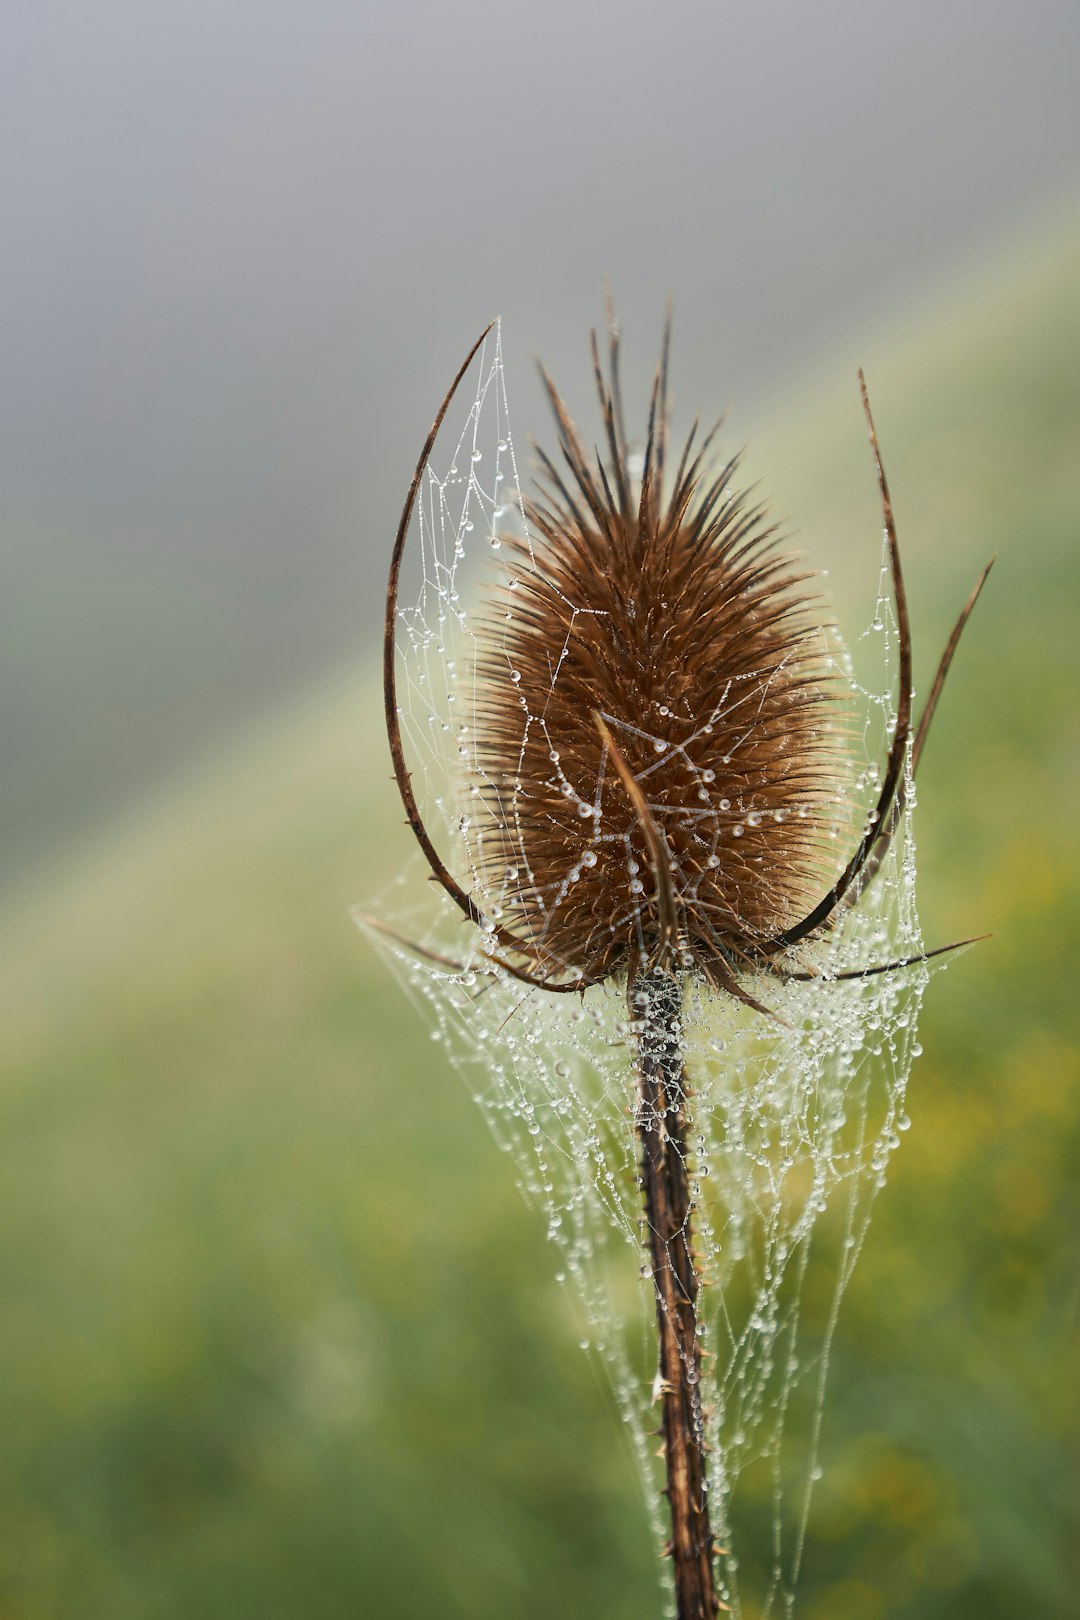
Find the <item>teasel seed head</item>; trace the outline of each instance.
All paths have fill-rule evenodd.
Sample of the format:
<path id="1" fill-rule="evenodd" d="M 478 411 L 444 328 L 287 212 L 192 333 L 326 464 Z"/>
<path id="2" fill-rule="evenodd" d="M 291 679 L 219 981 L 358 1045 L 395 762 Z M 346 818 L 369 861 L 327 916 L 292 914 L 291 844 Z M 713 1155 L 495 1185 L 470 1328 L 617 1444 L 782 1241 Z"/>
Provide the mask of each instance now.
<path id="1" fill-rule="evenodd" d="M 795 921 L 836 868 L 836 831 L 845 825 L 851 777 L 846 703 L 837 671 L 837 642 L 810 573 L 787 550 L 766 512 L 737 482 L 737 462 L 710 463 L 711 432 L 696 450 L 692 432 L 674 474 L 667 474 L 667 331 L 653 392 L 645 451 L 637 470 L 622 425 L 615 329 L 606 377 L 594 334 L 592 353 L 608 452 L 591 456 L 546 373 L 565 471 L 541 451 L 540 491 L 526 506 L 528 536 L 502 536 L 502 557 L 512 557 L 512 576 L 492 588 L 479 621 L 474 746 L 483 813 L 481 862 L 485 891 L 500 894 L 502 925 L 552 971 L 570 969 L 592 981 L 651 958 L 666 944 L 682 966 L 740 968 Z"/>

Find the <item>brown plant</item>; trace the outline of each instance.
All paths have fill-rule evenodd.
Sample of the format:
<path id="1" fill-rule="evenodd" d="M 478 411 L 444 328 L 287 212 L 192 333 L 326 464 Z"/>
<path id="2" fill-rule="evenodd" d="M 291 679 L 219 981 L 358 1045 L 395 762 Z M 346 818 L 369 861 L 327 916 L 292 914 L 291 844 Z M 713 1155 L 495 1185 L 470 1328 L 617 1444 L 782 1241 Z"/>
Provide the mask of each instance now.
<path id="1" fill-rule="evenodd" d="M 851 774 L 845 743 L 846 707 L 835 669 L 832 631 L 806 571 L 784 551 L 762 508 L 733 485 L 736 463 L 710 468 L 712 430 L 695 449 L 696 427 L 668 476 L 668 331 L 665 327 L 640 472 L 636 474 L 624 427 L 617 332 L 611 322 L 606 376 L 595 334 L 591 346 L 607 454 L 591 456 L 548 375 L 543 374 L 558 429 L 561 466 L 541 451 L 541 491 L 526 507 L 531 538 L 504 537 L 515 581 L 491 591 L 478 634 L 475 760 L 483 805 L 479 886 L 503 896 L 498 922 L 454 878 L 435 848 L 418 809 L 401 742 L 395 675 L 395 629 L 401 560 L 421 477 L 448 406 L 486 332 L 466 358 L 438 413 L 409 489 L 391 561 L 384 649 L 386 722 L 396 779 L 409 821 L 433 874 L 467 919 L 484 926 L 487 964 L 539 990 L 568 993 L 617 977 L 625 982 L 637 1058 L 636 1126 L 658 1328 L 659 1374 L 674 1580 L 680 1620 L 709 1620 L 723 1606 L 716 1593 L 703 1445 L 697 1296 L 687 1144 L 690 1104 L 681 1044 L 683 987 L 694 974 L 764 1014 L 766 981 L 817 976 L 798 948 L 824 936 L 858 898 L 883 860 L 904 812 L 908 767 L 915 768 L 956 646 L 989 570 L 985 570 L 956 622 L 918 725 L 913 727 L 910 627 L 893 511 L 865 386 L 859 377 L 882 505 L 898 634 L 899 667 L 895 722 L 876 803 L 842 868 L 833 853 L 850 820 Z M 902 968 L 918 957 L 835 975 L 853 979 Z"/>

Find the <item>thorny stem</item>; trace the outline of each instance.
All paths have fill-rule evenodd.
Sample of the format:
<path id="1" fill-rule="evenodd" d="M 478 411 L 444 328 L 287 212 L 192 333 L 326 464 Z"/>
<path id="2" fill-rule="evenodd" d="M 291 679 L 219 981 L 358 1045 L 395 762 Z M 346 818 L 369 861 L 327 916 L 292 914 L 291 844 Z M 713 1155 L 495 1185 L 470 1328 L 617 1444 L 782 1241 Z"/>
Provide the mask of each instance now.
<path id="1" fill-rule="evenodd" d="M 677 978 L 662 968 L 649 968 L 631 977 L 628 991 L 631 1017 L 638 1029 L 638 1121 L 644 1206 L 656 1304 L 665 1463 L 672 1532 L 670 1547 L 679 1620 L 713 1620 L 721 1606 L 716 1596 L 713 1563 L 714 1548 L 706 1486 L 697 1308 L 699 1282 L 692 1252 L 691 1215 L 686 1139 L 688 1124 L 684 1068 L 681 1046 L 681 990 Z"/>

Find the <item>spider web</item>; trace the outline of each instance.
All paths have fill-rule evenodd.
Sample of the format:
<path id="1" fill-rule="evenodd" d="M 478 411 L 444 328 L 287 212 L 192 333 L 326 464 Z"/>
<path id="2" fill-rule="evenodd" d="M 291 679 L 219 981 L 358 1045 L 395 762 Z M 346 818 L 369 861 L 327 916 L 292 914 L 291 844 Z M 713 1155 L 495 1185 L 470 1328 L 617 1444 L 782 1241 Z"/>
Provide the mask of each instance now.
<path id="1" fill-rule="evenodd" d="M 910 807 L 874 880 L 811 957 L 820 977 L 812 982 L 772 981 L 762 991 L 784 1023 L 772 1023 L 688 975 L 684 983 L 685 1062 L 692 1093 L 688 1150 L 694 1229 L 701 1276 L 702 1410 L 713 1530 L 725 1551 L 717 1559 L 718 1594 L 737 1617 L 792 1616 L 816 1482 L 822 1473 L 825 1386 L 840 1303 L 866 1236 L 874 1201 L 908 1122 L 905 1097 L 928 966 L 838 983 L 837 974 L 921 952 Z M 505 537 L 529 539 L 508 412 L 500 328 L 494 327 L 475 362 L 475 394 L 452 408 L 421 483 L 399 598 L 397 660 L 402 737 L 421 812 L 446 865 L 484 911 L 485 927 L 476 928 L 429 882 L 419 902 L 408 872 L 388 887 L 378 913 L 421 949 L 372 933 L 409 990 L 416 994 L 516 1172 L 518 1184 L 545 1221 L 558 1277 L 576 1302 L 583 1347 L 602 1361 L 637 1461 L 658 1552 L 668 1532 L 653 1434 L 659 1421 L 654 1294 L 643 1230 L 635 1121 L 635 1050 L 623 988 L 612 982 L 577 997 L 533 991 L 492 965 L 487 952 L 517 869 L 495 882 L 484 853 L 483 776 L 475 750 L 476 609 L 493 580 L 513 589 L 515 561 Z M 897 643 L 884 544 L 877 607 L 867 639 L 883 652 L 882 686 L 874 692 L 857 683 L 849 654 L 835 641 L 830 652 L 863 717 L 852 814 L 857 827 L 874 795 L 895 712 L 890 693 Z M 599 841 L 599 784 L 562 781 Z M 507 658 L 507 703 L 521 702 L 522 739 L 545 721 L 519 697 Z M 567 870 L 562 899 L 580 877 L 580 866 Z M 627 904 L 643 890 L 629 870 Z M 595 863 L 595 846 L 587 838 L 581 864 Z M 838 827 L 837 868 L 848 850 Z"/>

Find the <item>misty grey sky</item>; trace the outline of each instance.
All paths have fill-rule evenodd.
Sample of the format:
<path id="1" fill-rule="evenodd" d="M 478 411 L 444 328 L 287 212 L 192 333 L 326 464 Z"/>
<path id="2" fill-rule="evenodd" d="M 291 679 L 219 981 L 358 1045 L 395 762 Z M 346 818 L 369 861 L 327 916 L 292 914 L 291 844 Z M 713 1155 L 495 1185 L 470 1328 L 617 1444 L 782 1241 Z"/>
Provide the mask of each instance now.
<path id="1" fill-rule="evenodd" d="M 630 383 L 650 369 L 664 296 L 676 297 L 679 394 L 708 409 L 761 394 L 808 357 L 889 307 L 1080 179 L 1080 9 L 1073 0 L 1003 5 L 995 0 L 654 5 L 411 0 L 392 6 L 268 0 L 41 0 L 5 8 L 0 36 L 0 167 L 4 295 L 0 305 L 0 725 L 3 867 L 9 872 L 323 665 L 373 641 L 388 543 L 416 447 L 462 351 L 486 318 L 503 313 L 517 435 L 542 421 L 528 362 L 539 351 L 573 390 L 584 380 L 584 341 L 610 274 L 627 334 Z"/>

